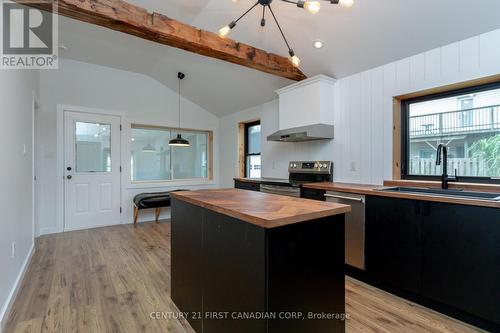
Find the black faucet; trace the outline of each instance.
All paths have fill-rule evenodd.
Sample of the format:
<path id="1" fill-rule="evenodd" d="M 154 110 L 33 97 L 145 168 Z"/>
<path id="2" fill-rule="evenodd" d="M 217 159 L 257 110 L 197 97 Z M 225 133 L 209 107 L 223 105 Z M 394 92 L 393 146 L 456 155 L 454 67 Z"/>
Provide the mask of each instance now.
<path id="1" fill-rule="evenodd" d="M 448 183 L 451 182 L 457 182 L 458 180 L 457 171 L 455 168 L 455 176 L 449 177 L 447 173 L 447 154 L 448 156 L 447 147 L 443 144 L 439 144 L 437 148 L 436 163 L 436 165 L 441 165 L 441 160 L 443 160 L 442 167 L 442 186 L 441 184 L 442 189 L 448 189 Z"/>

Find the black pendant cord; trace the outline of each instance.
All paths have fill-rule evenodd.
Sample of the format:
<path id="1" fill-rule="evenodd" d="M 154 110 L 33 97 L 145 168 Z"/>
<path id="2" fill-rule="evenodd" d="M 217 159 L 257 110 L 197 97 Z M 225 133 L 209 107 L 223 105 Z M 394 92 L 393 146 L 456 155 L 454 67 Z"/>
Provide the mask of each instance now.
<path id="1" fill-rule="evenodd" d="M 244 13 L 237 19 L 234 21 L 232 22 L 235 23 L 235 24 L 246 15 L 260 3 L 258 2 L 255 3 L 255 4 Z"/>
<path id="2" fill-rule="evenodd" d="M 290 53 L 292 50 L 286 38 L 278 21 L 270 5 L 268 5 L 270 11 L 273 17 L 274 21 L 275 21 L 282 36 L 287 46 Z"/>
<path id="3" fill-rule="evenodd" d="M 179 123 L 179 131 L 181 127 L 181 79 L 178 79 L 178 105 Z"/>

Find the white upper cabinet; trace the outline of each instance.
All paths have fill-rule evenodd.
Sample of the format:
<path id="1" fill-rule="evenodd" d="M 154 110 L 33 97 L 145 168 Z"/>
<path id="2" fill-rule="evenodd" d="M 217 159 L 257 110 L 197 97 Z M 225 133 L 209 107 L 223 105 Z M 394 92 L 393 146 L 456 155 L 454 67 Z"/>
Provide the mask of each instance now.
<path id="1" fill-rule="evenodd" d="M 334 87 L 336 80 L 330 77 L 323 75 L 318 75 L 275 91 L 279 96 L 279 129 L 281 130 L 310 125 L 321 124 L 333 125 L 334 113 Z"/>

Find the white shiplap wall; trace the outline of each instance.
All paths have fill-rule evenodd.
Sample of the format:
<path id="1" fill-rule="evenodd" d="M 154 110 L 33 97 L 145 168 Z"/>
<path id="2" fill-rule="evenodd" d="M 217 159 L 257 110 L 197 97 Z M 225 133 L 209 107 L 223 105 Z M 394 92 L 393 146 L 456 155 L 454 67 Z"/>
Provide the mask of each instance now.
<path id="1" fill-rule="evenodd" d="M 335 181 L 379 184 L 392 177 L 392 123 L 393 97 L 404 94 L 492 75 L 500 74 L 500 29 L 448 45 L 338 80 L 335 95 L 335 115 L 336 137 L 333 141 L 333 151 L 332 158 L 335 163 Z"/>

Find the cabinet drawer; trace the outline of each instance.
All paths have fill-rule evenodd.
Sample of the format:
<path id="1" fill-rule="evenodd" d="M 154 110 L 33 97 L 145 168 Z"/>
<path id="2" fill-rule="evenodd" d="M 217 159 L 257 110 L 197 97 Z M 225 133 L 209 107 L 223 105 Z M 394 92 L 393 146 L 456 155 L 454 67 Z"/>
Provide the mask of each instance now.
<path id="1" fill-rule="evenodd" d="M 255 191 L 260 191 L 260 183 L 254 182 L 236 181 L 234 187 L 238 189 L 241 189 Z"/>
<path id="2" fill-rule="evenodd" d="M 325 191 L 323 190 L 314 189 L 302 188 L 301 193 L 301 197 L 303 198 L 317 200 L 321 201 L 325 201 L 325 196 L 324 198 Z"/>

